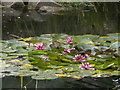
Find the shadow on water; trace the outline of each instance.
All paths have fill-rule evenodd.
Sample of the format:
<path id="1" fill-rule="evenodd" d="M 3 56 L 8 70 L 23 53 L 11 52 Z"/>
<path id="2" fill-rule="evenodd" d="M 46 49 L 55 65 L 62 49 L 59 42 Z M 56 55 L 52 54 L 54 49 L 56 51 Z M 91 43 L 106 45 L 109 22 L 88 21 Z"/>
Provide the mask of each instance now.
<path id="1" fill-rule="evenodd" d="M 10 8 L 4 8 L 3 11 L 3 39 L 9 39 L 13 38 L 10 34 L 16 35 L 22 37 L 39 36 L 40 34 L 55 33 L 63 33 L 75 35 L 88 34 L 95 34 L 104 35 L 108 33 L 114 33 L 118 32 L 118 14 L 119 12 L 118 7 L 118 3 L 101 3 L 101 4 L 96 6 L 97 12 L 94 12 L 96 11 L 92 9 L 80 8 L 73 9 L 60 11 L 59 10 L 54 12 L 46 12 L 43 10 L 42 12 L 34 10 L 28 10 L 20 9 L 22 10 L 17 10 Z"/>
<path id="2" fill-rule="evenodd" d="M 23 82 L 23 86 L 27 85 L 26 86 L 26 88 L 95 88 L 93 89 L 102 88 L 104 89 L 109 88 L 113 88 L 118 85 L 120 84 L 118 83 L 120 83 L 118 79 L 120 79 L 120 76 L 111 76 L 111 77 L 93 78 L 94 77 L 90 78 L 92 77 L 87 77 L 79 79 L 65 78 L 60 78 L 52 80 L 36 80 L 32 79 L 29 77 L 24 77 Z M 12 77 L 4 77 L 2 80 L 3 88 L 20 88 L 20 78 L 18 77 L 14 77 L 10 76 Z"/>

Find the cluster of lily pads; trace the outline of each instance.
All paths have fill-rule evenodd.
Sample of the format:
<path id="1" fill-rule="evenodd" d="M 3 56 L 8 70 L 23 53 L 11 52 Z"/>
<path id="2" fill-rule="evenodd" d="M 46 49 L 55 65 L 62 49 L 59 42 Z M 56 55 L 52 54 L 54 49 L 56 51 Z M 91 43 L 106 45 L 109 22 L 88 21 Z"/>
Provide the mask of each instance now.
<path id="1" fill-rule="evenodd" d="M 101 77 L 114 75 L 118 75 L 120 71 L 120 63 L 119 65 L 120 56 L 119 52 L 120 44 L 118 39 L 120 34 L 118 33 L 114 33 L 112 34 L 107 34 L 106 36 L 92 35 L 78 35 L 78 36 L 63 34 L 44 34 L 38 37 L 21 38 L 17 39 L 9 40 L 4 40 L 0 41 L 0 45 L 2 48 L 0 51 L 1 60 L 0 61 L 2 64 L 2 70 L 0 70 L 0 75 L 1 77 L 8 76 L 30 76 L 34 79 L 54 79 L 60 77 L 66 77 L 79 78 L 87 76 L 96 77 Z"/>

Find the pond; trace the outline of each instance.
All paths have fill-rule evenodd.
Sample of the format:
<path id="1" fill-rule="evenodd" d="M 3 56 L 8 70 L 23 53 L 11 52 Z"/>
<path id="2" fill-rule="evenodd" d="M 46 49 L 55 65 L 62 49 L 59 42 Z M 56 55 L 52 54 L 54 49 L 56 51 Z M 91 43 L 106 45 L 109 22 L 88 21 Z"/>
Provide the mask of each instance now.
<path id="1" fill-rule="evenodd" d="M 23 9 L 15 8 L 3 8 L 2 33 L 2 41 L 0 41 L 0 46 L 2 46 L 2 50 L 0 52 L 1 57 L 0 57 L 2 65 L 3 71 L 0 70 L 0 77 L 2 77 L 3 88 L 96 88 L 113 88 L 115 89 L 120 87 L 119 85 L 120 75 L 119 77 L 120 66 L 119 62 L 120 56 L 118 46 L 120 49 L 118 38 L 120 34 L 118 34 L 118 15 L 119 13 L 117 7 L 117 3 L 104 3 L 99 6 L 95 7 L 97 8 L 91 7 L 81 7 L 83 8 L 78 7 L 74 8 L 68 7 L 61 10 L 61 7 L 58 8 L 52 11 L 48 11 L 33 10 L 22 8 Z M 89 69 L 87 70 L 80 70 L 82 69 Z M 115 34 L 109 34 L 113 32 Z M 88 67 L 84 67 L 85 64 Z"/>

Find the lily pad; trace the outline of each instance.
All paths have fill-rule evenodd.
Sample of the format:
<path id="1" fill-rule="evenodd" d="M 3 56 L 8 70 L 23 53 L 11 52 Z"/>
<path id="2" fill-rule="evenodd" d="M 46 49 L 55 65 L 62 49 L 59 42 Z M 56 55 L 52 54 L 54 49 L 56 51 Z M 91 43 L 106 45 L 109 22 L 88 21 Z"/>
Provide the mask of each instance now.
<path id="1" fill-rule="evenodd" d="M 32 79 L 42 80 L 43 79 L 54 79 L 58 78 L 58 75 L 57 77 L 53 71 L 38 71 L 40 72 L 36 75 L 34 75 L 33 74 Z"/>

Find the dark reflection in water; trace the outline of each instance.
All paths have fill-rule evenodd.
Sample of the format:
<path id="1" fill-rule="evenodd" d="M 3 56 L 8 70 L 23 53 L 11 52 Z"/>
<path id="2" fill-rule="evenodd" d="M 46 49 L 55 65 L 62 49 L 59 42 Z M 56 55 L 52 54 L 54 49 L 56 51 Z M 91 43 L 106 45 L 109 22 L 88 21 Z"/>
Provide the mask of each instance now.
<path id="1" fill-rule="evenodd" d="M 10 34 L 16 35 L 21 37 L 38 36 L 41 34 L 54 33 L 64 33 L 73 35 L 90 34 L 95 34 L 104 35 L 108 33 L 114 33 L 118 32 L 118 14 L 119 12 L 118 7 L 118 3 L 102 3 L 98 5 L 97 5 L 96 9 L 97 9 L 97 12 L 95 12 L 95 10 L 91 9 L 89 10 L 77 8 L 78 9 L 73 9 L 64 11 L 52 12 L 48 13 L 42 12 L 38 12 L 34 10 L 15 10 L 10 8 L 6 9 L 3 9 L 3 39 L 9 39 L 13 38 Z"/>
<path id="2" fill-rule="evenodd" d="M 100 78 L 99 76 L 99 78 L 87 77 L 79 79 L 65 78 L 60 78 L 52 80 L 36 80 L 32 79 L 29 77 L 24 77 L 23 80 L 23 86 L 26 86 L 26 88 L 90 88 L 99 89 L 97 88 L 101 89 L 100 88 L 106 89 L 109 88 L 109 89 L 113 88 L 118 85 L 119 85 L 120 82 L 119 81 L 120 76 L 113 76 L 109 77 L 104 77 Z M 12 77 L 4 77 L 2 80 L 2 88 L 20 88 L 21 83 L 20 82 L 20 78 L 18 77 L 14 77 L 10 76 Z"/>

